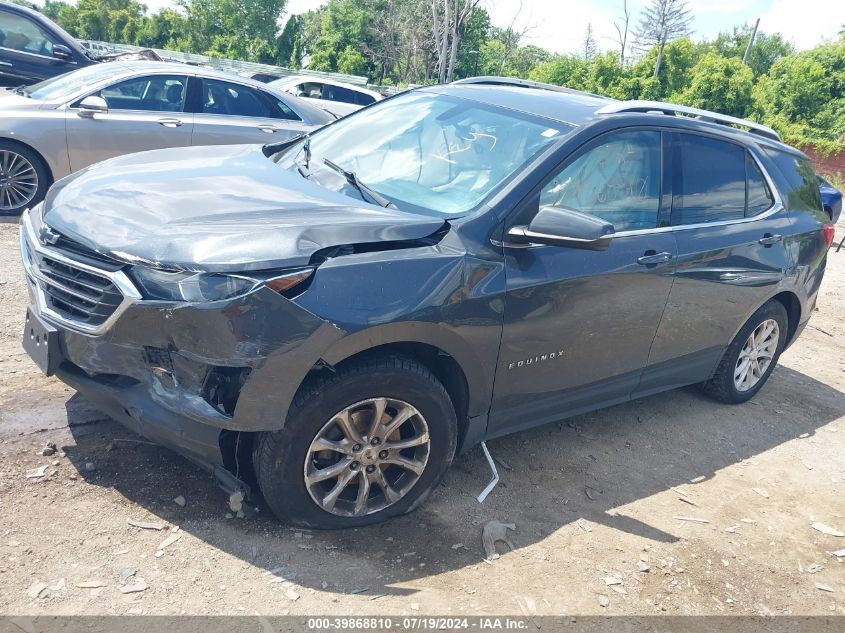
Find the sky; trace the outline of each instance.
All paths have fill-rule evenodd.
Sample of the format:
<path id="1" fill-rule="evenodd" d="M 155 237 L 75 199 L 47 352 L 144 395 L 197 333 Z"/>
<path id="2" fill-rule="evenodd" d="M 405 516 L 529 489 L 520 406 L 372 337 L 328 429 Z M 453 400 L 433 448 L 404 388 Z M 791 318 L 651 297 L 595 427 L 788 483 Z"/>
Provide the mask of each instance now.
<path id="1" fill-rule="evenodd" d="M 751 23 L 759 17 L 761 31 L 768 33 L 780 32 L 799 49 L 812 48 L 824 38 L 834 38 L 845 23 L 845 0 L 687 0 L 695 20 L 692 25 L 695 39 L 711 38 L 719 32 L 744 23 Z M 613 23 L 621 18 L 623 0 L 482 0 L 482 4 L 488 11 L 495 26 L 508 27 L 512 22 L 517 30 L 528 29 L 522 43 L 538 45 L 554 53 L 576 52 L 581 48 L 588 23 L 592 25 L 599 48 L 607 50 L 615 48 L 616 33 Z M 287 14 L 295 14 L 319 7 L 326 0 L 288 0 Z M 627 0 L 634 25 L 645 0 Z M 142 0 L 153 11 L 172 4 L 172 0 Z"/>

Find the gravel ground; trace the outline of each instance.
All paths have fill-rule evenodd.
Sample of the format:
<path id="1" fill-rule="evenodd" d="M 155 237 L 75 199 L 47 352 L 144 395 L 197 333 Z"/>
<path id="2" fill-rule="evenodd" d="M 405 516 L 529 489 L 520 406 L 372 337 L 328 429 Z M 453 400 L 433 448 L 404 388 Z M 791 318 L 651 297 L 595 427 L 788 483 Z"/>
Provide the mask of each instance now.
<path id="1" fill-rule="evenodd" d="M 308 532 L 277 523 L 262 506 L 252 519 L 227 518 L 226 500 L 209 476 L 170 451 L 147 443 L 100 414 L 58 381 L 42 377 L 20 347 L 19 338 L 27 294 L 17 251 L 17 226 L 0 222 L 0 600 L 1 614 L 509 614 L 520 615 L 579 614 L 845 614 L 845 564 L 830 552 L 845 548 L 845 540 L 810 527 L 815 521 L 845 532 L 845 323 L 845 252 L 831 255 L 819 308 L 805 334 L 784 356 L 768 385 L 752 402 L 734 407 L 714 403 L 690 389 L 663 394 L 490 442 L 490 450 L 510 467 L 501 469 L 502 482 L 482 506 L 474 500 L 490 476 L 479 450 L 458 459 L 441 487 L 424 507 L 411 515 L 375 527 L 341 532 Z M 510 536 L 515 548 L 491 563 L 484 560 L 480 529 L 490 519 L 517 524 Z M 162 523 L 162 531 L 132 527 L 127 519 Z M 55 442 L 59 452 L 47 458 L 39 454 L 47 442 Z M 45 478 L 26 478 L 26 472 L 47 465 Z"/>

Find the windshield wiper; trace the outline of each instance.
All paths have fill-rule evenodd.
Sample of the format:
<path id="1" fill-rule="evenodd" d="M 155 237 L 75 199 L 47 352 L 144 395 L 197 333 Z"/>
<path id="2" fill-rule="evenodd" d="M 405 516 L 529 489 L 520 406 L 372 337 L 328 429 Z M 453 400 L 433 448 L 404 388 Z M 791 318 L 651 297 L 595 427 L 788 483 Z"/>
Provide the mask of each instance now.
<path id="1" fill-rule="evenodd" d="M 363 195 L 365 194 L 380 206 L 395 209 L 396 207 L 392 202 L 377 192 L 373 190 L 359 180 L 354 172 L 346 170 L 341 167 L 329 159 L 325 158 L 322 161 L 333 170 L 344 177 L 349 184 L 353 186 Z"/>
<path id="2" fill-rule="evenodd" d="M 11 93 L 12 92 L 29 98 L 30 94 L 26 88 L 25 84 L 21 85 L 11 89 Z"/>

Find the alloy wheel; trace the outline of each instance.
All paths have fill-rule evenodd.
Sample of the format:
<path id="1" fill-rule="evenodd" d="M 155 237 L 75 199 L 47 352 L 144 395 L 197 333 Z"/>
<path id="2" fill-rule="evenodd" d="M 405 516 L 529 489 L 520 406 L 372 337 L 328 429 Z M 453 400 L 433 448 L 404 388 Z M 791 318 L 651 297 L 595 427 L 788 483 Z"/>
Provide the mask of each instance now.
<path id="1" fill-rule="evenodd" d="M 778 346 L 780 332 L 778 323 L 773 319 L 767 319 L 755 328 L 746 341 L 739 355 L 734 371 L 734 384 L 737 390 L 741 392 L 747 391 L 757 385 L 765 374 L 773 360 Z"/>
<path id="2" fill-rule="evenodd" d="M 409 403 L 393 398 L 379 397 L 358 402 L 338 412 L 321 428 L 308 449 L 304 467 L 304 481 L 309 494 L 318 506 L 327 512 L 341 516 L 363 516 L 377 512 L 393 505 L 403 498 L 419 480 L 425 470 L 430 451 L 430 440 L 428 426 L 422 414 Z"/>
<path id="3" fill-rule="evenodd" d="M 34 198 L 38 189 L 38 176 L 35 168 L 30 161 L 23 156 L 13 151 L 3 149 L 0 153 L 0 210 L 10 211 L 22 208 Z"/>

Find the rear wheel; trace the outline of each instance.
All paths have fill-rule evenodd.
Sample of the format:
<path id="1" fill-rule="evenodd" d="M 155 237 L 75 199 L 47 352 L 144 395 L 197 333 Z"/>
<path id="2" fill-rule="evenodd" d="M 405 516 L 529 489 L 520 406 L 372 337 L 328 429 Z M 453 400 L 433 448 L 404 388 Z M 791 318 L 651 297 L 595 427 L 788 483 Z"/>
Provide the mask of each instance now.
<path id="1" fill-rule="evenodd" d="M 5 141 L 0 141 L 0 215 L 16 215 L 40 202 L 46 193 L 49 183 L 49 175 L 42 159 L 36 152 L 22 145 Z"/>
<path id="2" fill-rule="evenodd" d="M 785 308 L 779 301 L 771 300 L 762 306 L 745 324 L 726 351 L 713 377 L 701 386 L 704 392 L 717 400 L 727 403 L 736 404 L 748 401 L 761 389 L 771 374 L 785 345 L 788 328 L 788 316 Z"/>
<path id="3" fill-rule="evenodd" d="M 424 367 L 412 359 L 396 356 L 380 356 L 357 362 L 329 376 L 312 381 L 295 400 L 284 429 L 260 436 L 255 450 L 254 461 L 259 486 L 266 501 L 278 518 L 294 524 L 329 529 L 367 525 L 410 511 L 419 505 L 438 484 L 451 462 L 456 446 L 456 415 L 450 399 L 442 384 Z"/>

